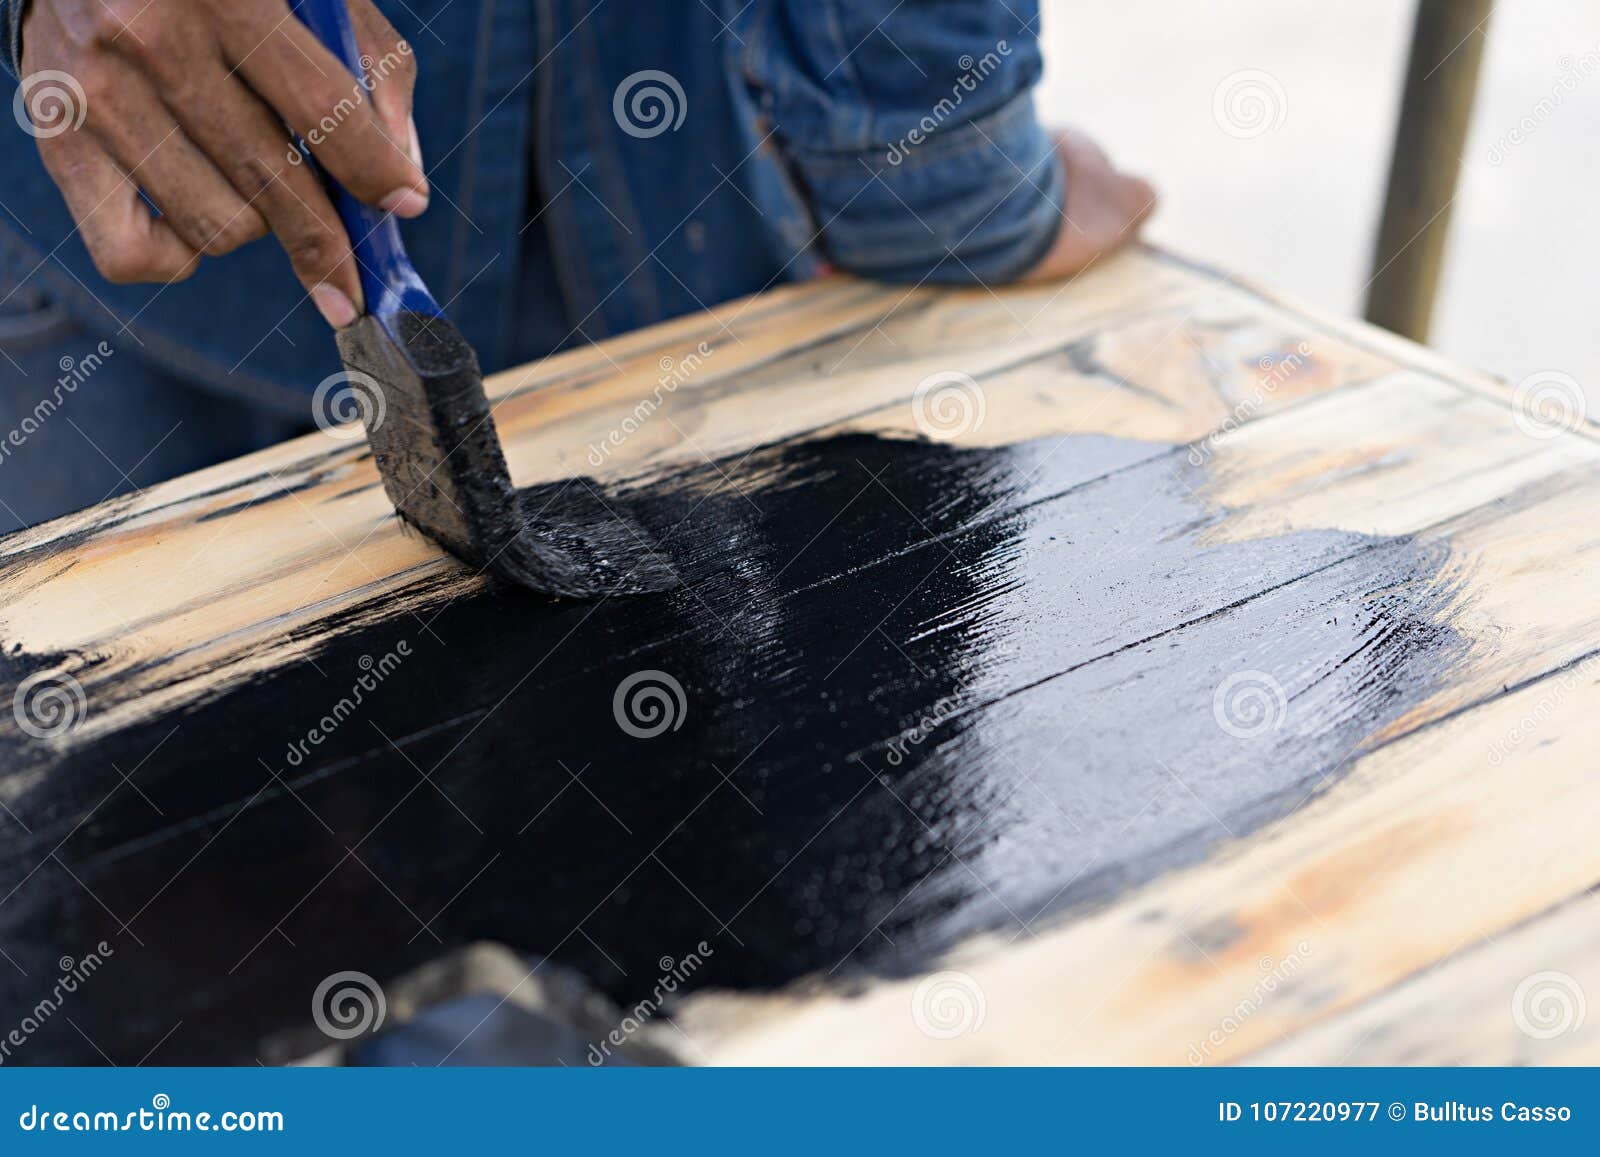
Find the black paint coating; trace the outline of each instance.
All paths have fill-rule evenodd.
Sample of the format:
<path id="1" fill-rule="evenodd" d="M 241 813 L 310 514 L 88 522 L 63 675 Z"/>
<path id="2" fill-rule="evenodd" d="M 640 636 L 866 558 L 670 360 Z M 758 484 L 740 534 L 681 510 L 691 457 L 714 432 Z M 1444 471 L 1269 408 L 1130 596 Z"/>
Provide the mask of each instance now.
<path id="1" fill-rule="evenodd" d="M 316 983 L 345 968 L 388 979 L 449 946 L 488 938 L 580 968 L 626 1007 L 657 983 L 662 958 L 713 949 L 691 984 L 773 986 L 814 970 L 839 976 L 914 968 L 976 928 L 1019 934 L 1061 908 L 1105 898 L 1299 803 L 1338 773 L 1374 732 L 1435 690 L 1465 646 L 1447 623 L 1454 594 L 1438 547 L 1326 530 L 1232 544 L 1206 538 L 1221 517 L 1192 496 L 1205 477 L 1180 451 L 1099 437 L 973 451 L 858 436 L 774 449 L 641 488 L 633 508 L 688 582 L 666 595 L 575 605 L 503 590 L 348 633 L 332 650 L 213 702 L 71 751 L 46 773 L 12 772 L 0 787 L 31 835 L 0 814 L 0 948 L 0 1023 L 17 1020 L 54 981 L 56 960 L 108 939 L 116 954 L 71 1000 L 72 1024 L 48 1021 L 15 1060 L 98 1060 L 79 1028 L 113 1059 L 157 1062 L 254 1061 L 260 1037 L 307 1019 Z M 289 748 L 403 642 L 412 654 L 297 764 Z M 626 734 L 613 706 L 619 686 L 640 671 L 666 672 L 681 688 L 629 720 L 655 737 Z M 1266 692 L 1218 705 L 1219 686 Z"/>
<path id="2" fill-rule="evenodd" d="M 667 590 L 678 580 L 619 496 L 605 494 L 594 479 L 581 478 L 519 494 L 512 488 L 475 354 L 448 319 L 401 312 L 393 321 L 393 330 L 371 315 L 338 332 L 338 345 L 353 388 L 365 393 L 361 411 L 386 493 L 402 518 L 480 571 L 534 590 L 563 597 L 586 598 Z"/>

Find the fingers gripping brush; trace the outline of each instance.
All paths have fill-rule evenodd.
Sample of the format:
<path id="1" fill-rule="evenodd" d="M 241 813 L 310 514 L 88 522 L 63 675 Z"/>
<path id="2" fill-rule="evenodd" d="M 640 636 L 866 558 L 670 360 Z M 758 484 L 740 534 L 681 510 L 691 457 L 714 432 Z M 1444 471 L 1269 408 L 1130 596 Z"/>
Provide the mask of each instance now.
<path id="1" fill-rule="evenodd" d="M 474 567 L 513 583 L 558 596 L 584 598 L 666 589 L 677 585 L 677 576 L 643 527 L 601 496 L 597 485 L 584 477 L 519 493 L 511 484 L 475 354 L 435 301 L 408 258 L 395 220 L 359 201 L 322 170 L 322 178 L 352 243 L 368 313 L 335 336 L 352 388 L 373 395 L 364 399 L 363 418 L 385 490 L 401 518 Z M 364 86 L 364 69 L 344 0 L 294 0 L 294 13 Z"/>

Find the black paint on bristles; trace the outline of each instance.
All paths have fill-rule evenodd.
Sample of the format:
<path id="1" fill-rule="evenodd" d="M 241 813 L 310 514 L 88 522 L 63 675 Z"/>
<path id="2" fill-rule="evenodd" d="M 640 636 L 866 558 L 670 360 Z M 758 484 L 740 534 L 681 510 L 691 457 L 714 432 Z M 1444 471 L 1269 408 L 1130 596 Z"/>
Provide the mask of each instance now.
<path id="1" fill-rule="evenodd" d="M 678 585 L 678 576 L 639 522 L 595 481 L 580 477 L 519 492 L 512 486 L 484 389 L 476 354 L 446 318 L 403 312 L 390 327 L 368 315 L 336 335 L 352 388 L 374 394 L 361 409 L 386 492 L 401 518 L 474 567 L 509 582 L 556 596 L 587 598 L 665 590 Z"/>

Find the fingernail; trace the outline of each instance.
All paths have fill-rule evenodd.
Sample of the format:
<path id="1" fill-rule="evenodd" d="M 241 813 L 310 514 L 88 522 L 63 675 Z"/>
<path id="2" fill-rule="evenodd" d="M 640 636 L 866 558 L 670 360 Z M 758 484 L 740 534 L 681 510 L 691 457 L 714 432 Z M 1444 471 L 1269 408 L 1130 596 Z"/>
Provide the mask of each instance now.
<path id="1" fill-rule="evenodd" d="M 408 121 L 409 135 L 409 147 L 410 157 L 420 172 L 424 168 L 419 136 L 414 117 L 410 117 Z"/>
<path id="2" fill-rule="evenodd" d="M 379 208 L 386 212 L 404 218 L 413 218 L 421 215 L 428 208 L 429 198 L 427 194 L 414 188 L 400 188 L 380 199 Z"/>
<path id="3" fill-rule="evenodd" d="M 311 298 L 326 322 L 335 329 L 341 329 L 351 324 L 357 319 L 358 315 L 355 305 L 344 292 L 330 285 L 320 283 L 311 290 Z"/>

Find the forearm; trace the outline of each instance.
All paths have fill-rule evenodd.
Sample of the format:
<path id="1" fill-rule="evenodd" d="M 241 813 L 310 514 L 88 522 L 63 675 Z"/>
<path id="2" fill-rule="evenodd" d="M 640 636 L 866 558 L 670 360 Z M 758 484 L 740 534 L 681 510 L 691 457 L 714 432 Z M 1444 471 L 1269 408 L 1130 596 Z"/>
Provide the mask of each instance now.
<path id="1" fill-rule="evenodd" d="M 1065 180 L 1050 139 L 1036 120 L 1030 95 L 1041 71 L 1035 4 L 989 5 L 963 0 L 852 0 L 789 0 L 799 8 L 756 29 L 747 70 L 773 134 L 813 213 L 820 246 L 833 264 L 856 274 L 895 281 L 998 282 L 1018 277 L 1043 255 L 1060 229 Z"/>
<path id="2" fill-rule="evenodd" d="M 1064 196 L 1064 180 L 1050 140 L 1035 119 L 1030 94 L 1022 93 L 1001 109 L 980 120 L 937 130 L 907 150 L 897 142 L 851 154 L 797 155 L 797 164 L 821 230 L 822 242 L 830 261 L 851 273 L 882 280 L 907 282 L 998 283 L 1014 279 L 1040 259 L 1059 230 Z"/>

